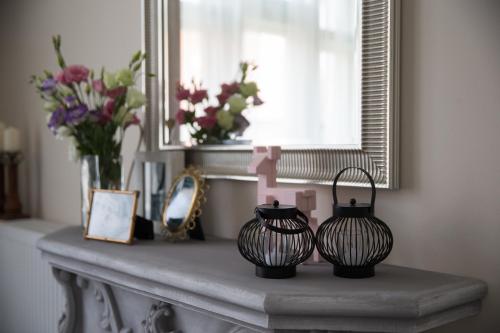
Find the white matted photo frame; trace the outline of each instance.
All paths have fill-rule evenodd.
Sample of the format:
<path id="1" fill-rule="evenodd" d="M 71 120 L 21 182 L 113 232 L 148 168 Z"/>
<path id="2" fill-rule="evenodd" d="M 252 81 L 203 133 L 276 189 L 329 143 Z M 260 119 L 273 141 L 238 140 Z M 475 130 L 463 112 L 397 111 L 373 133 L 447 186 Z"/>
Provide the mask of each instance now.
<path id="1" fill-rule="evenodd" d="M 90 206 L 84 233 L 84 239 L 93 239 L 118 243 L 131 244 L 133 239 L 136 216 L 138 191 L 101 190 L 97 189 L 92 189 L 90 195 Z"/>

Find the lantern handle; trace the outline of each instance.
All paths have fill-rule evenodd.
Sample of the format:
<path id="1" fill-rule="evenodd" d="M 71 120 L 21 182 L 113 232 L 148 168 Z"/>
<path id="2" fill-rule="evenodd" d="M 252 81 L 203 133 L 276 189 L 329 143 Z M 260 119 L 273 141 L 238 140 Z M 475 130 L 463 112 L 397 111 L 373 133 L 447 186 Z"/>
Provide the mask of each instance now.
<path id="1" fill-rule="evenodd" d="M 338 203 L 337 194 L 337 183 L 341 175 L 342 174 L 349 169 L 355 169 L 359 170 L 365 174 L 369 181 L 371 185 L 371 198 L 370 209 L 373 214 L 374 210 L 375 200 L 376 194 L 376 190 L 374 181 L 371 175 L 365 170 L 361 168 L 357 167 L 346 167 L 339 172 L 334 179 L 332 190 L 334 207 L 335 205 L 336 207 Z"/>
<path id="2" fill-rule="evenodd" d="M 262 227 L 266 228 L 274 232 L 282 234 L 299 234 L 304 232 L 307 231 L 308 227 L 308 220 L 307 216 L 297 209 L 297 214 L 303 221 L 303 225 L 301 228 L 295 229 L 286 229 L 274 226 L 270 224 L 267 220 L 263 218 L 262 213 L 256 207 L 255 212 L 256 216 Z"/>

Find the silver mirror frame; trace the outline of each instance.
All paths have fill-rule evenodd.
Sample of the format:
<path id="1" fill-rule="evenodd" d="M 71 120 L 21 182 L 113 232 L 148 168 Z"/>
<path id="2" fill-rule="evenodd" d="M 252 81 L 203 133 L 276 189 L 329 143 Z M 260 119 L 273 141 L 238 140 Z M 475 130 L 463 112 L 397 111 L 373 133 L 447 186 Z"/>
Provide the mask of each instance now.
<path id="1" fill-rule="evenodd" d="M 399 59 L 400 25 L 400 0 L 363 0 L 362 18 L 362 116 L 361 145 L 360 149 L 310 148 L 283 147 L 281 160 L 278 164 L 278 173 L 279 181 L 293 183 L 331 184 L 336 174 L 345 167 L 351 166 L 363 168 L 371 174 L 378 188 L 398 189 L 399 183 Z M 175 91 L 180 75 L 179 33 L 180 29 L 180 0 L 150 0 L 143 2 L 144 36 L 143 47 L 148 56 L 146 63 L 146 71 L 156 76 L 146 78 L 144 87 L 148 98 L 146 117 L 146 147 L 149 152 L 169 150 L 171 137 L 179 137 L 176 129 L 170 134 L 164 119 L 173 119 L 176 110 Z M 251 159 L 252 146 L 221 146 L 200 146 L 186 149 L 186 165 L 192 164 L 200 167 L 206 178 L 248 180 L 257 179 L 248 174 L 246 169 Z M 338 185 L 365 187 L 370 186 L 360 171 L 354 170 L 346 175 Z M 168 37 L 163 36 L 164 27 L 168 27 Z M 160 50 L 166 50 L 165 54 Z"/>

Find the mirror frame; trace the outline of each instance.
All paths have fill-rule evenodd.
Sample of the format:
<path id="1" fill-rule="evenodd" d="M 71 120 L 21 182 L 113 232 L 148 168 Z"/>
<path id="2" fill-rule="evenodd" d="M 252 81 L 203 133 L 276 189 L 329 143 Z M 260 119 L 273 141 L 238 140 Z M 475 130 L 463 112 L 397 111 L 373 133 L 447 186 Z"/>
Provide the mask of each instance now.
<path id="1" fill-rule="evenodd" d="M 200 170 L 192 166 L 190 166 L 177 176 L 173 181 L 163 205 L 161 217 L 161 235 L 167 240 L 183 240 L 188 238 L 187 232 L 194 229 L 196 227 L 196 223 L 195 219 L 201 215 L 201 207 L 202 203 L 205 199 L 205 192 L 206 186 Z M 182 224 L 178 228 L 177 230 L 173 230 L 169 229 L 166 223 L 166 214 L 173 194 L 179 181 L 185 177 L 189 177 L 193 178 L 195 183 L 194 194 L 192 199 L 190 208 L 184 219 Z"/>
<path id="2" fill-rule="evenodd" d="M 350 166 L 363 168 L 371 174 L 378 188 L 398 189 L 399 185 L 399 55 L 400 33 L 400 0 L 362 0 L 362 41 L 361 146 L 356 149 L 347 149 L 316 147 L 307 148 L 282 146 L 282 157 L 278 165 L 278 181 L 292 183 L 331 184 L 336 174 L 346 167 Z M 180 77 L 180 0 L 152 0 L 143 2 L 143 16 L 144 30 L 143 49 L 148 55 L 146 62 L 146 72 L 156 75 L 145 80 L 144 86 L 148 99 L 146 110 L 145 126 L 148 131 L 145 139 L 147 151 L 153 152 L 170 149 L 171 137 L 179 137 L 177 127 L 171 133 L 165 123 L 165 119 L 173 119 L 177 106 L 175 99 L 176 84 Z M 248 180 L 257 179 L 247 173 L 247 166 L 251 159 L 252 146 L 209 145 L 186 148 L 186 165 L 192 164 L 200 167 L 206 178 Z M 342 177 L 338 184 L 342 186 L 368 187 L 369 183 L 358 170 L 353 170 Z M 163 31 L 168 31 L 168 36 L 163 36 Z"/>

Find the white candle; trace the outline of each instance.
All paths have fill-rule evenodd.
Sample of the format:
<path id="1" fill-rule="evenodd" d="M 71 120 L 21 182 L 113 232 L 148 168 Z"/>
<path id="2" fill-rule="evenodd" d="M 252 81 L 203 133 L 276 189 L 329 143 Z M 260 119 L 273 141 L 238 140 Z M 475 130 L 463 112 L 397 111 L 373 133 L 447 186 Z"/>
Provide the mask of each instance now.
<path id="1" fill-rule="evenodd" d="M 3 141 L 5 127 L 4 123 L 0 122 L 0 152 L 4 150 L 4 146 L 3 142 L 4 140 Z"/>
<path id="2" fill-rule="evenodd" d="M 20 134 L 19 130 L 13 127 L 8 127 L 8 128 L 4 130 L 3 141 L 4 150 L 8 152 L 16 152 L 21 150 L 20 135 Z"/>

